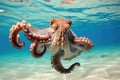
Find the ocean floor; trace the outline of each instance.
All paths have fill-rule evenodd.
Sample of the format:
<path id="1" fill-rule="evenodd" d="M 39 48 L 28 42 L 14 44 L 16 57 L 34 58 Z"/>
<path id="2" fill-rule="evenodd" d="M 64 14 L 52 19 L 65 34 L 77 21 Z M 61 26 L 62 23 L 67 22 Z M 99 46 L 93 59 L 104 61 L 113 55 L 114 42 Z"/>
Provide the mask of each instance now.
<path id="1" fill-rule="evenodd" d="M 30 54 L 28 54 L 29 52 L 20 53 L 22 52 L 22 50 L 18 53 L 5 54 L 0 56 L 1 60 L 0 61 L 0 80 L 120 80 L 120 46 L 110 46 L 108 47 L 102 47 L 94 49 L 94 47 L 92 50 L 84 52 L 84 53 L 70 61 L 66 61 L 62 60 L 62 64 L 67 68 L 68 67 L 75 62 L 80 62 L 81 66 L 79 67 L 75 67 L 75 69 L 69 74 L 61 74 L 56 71 L 51 67 L 50 60 L 50 56 L 48 52 L 41 58 L 37 59 L 33 58 Z"/>

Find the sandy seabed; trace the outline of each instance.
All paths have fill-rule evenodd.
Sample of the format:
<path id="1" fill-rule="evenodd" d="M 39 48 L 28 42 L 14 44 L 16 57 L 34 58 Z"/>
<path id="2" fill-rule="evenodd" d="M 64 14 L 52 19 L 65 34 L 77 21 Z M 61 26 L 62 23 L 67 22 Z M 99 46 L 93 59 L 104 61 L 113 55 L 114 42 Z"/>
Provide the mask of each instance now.
<path id="1" fill-rule="evenodd" d="M 8 57 L 2 57 L 0 63 L 0 80 L 120 80 L 120 48 L 113 48 L 115 49 L 100 50 L 100 49 L 88 52 L 86 52 L 78 57 L 70 61 L 66 61 L 62 60 L 62 63 L 66 68 L 69 67 L 72 63 L 76 62 L 80 62 L 81 66 L 79 67 L 75 67 L 75 69 L 69 74 L 61 74 L 53 69 L 51 66 L 50 61 L 50 57 L 42 57 L 41 59 L 37 59 L 37 60 L 31 57 L 31 56 L 24 58 L 26 56 L 21 57 L 14 57 L 16 56 Z M 20 55 L 22 56 L 24 54 Z"/>

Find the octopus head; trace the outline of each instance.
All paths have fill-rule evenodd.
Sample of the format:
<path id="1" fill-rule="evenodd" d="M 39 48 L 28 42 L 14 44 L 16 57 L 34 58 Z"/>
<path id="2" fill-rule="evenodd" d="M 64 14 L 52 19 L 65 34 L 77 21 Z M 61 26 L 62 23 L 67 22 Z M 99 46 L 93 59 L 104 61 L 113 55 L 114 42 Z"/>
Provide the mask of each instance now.
<path id="1" fill-rule="evenodd" d="M 67 38 L 67 34 L 69 31 L 70 26 L 72 22 L 71 20 L 67 20 L 63 18 L 59 18 L 55 19 L 51 19 L 50 24 L 52 29 L 53 27 L 54 31 L 54 35 L 52 37 L 52 45 L 62 45 L 63 46 L 66 42 Z"/>

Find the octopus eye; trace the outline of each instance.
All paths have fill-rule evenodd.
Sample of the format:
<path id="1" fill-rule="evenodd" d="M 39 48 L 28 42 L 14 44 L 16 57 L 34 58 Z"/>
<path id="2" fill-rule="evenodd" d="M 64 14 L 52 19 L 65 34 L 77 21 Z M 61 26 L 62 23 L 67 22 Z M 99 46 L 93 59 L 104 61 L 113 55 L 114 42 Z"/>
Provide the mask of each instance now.
<path id="1" fill-rule="evenodd" d="M 54 23 L 54 19 L 51 19 L 50 21 L 50 25 L 52 25 Z"/>
<path id="2" fill-rule="evenodd" d="M 73 23 L 71 22 L 73 21 L 69 20 L 66 22 L 70 25 Z"/>
<path id="3" fill-rule="evenodd" d="M 64 26 L 67 30 L 68 28 L 69 30 L 70 26 L 69 24 L 65 24 Z"/>
<path id="4" fill-rule="evenodd" d="M 51 27 L 55 29 L 55 30 L 59 27 L 57 26 L 59 25 L 55 24 L 50 25 L 53 26 Z"/>

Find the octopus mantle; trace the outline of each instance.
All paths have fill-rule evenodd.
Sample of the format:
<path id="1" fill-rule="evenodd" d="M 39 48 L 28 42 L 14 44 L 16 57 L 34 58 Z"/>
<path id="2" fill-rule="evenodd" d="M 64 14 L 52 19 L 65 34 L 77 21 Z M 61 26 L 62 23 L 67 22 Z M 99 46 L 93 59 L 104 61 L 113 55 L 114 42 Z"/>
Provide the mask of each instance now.
<path id="1" fill-rule="evenodd" d="M 15 48 L 19 48 L 19 49 L 23 48 L 24 44 L 25 44 L 24 42 L 20 42 L 20 35 L 18 33 L 21 31 L 23 31 L 28 39 L 28 41 L 29 39 L 32 43 L 30 47 L 30 50 L 33 57 L 38 58 L 43 56 L 47 49 L 52 53 L 52 55 L 51 64 L 52 64 L 54 69 L 61 73 L 69 73 L 73 70 L 75 66 L 79 66 L 81 65 L 77 62 L 73 64 L 68 68 L 67 69 L 62 66 L 60 59 L 63 58 L 65 60 L 70 60 L 74 58 L 79 55 L 83 51 L 91 49 L 93 46 L 93 45 L 92 41 L 85 37 L 78 37 L 70 30 L 70 26 L 72 22 L 73 21 L 62 18 L 55 18 L 50 20 L 50 27 L 48 28 L 39 29 L 32 26 L 29 22 L 27 25 L 25 20 L 21 21 L 23 22 L 18 22 L 14 25 L 11 27 L 9 37 L 11 43 Z"/>

